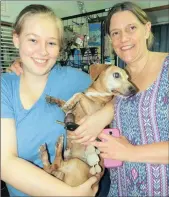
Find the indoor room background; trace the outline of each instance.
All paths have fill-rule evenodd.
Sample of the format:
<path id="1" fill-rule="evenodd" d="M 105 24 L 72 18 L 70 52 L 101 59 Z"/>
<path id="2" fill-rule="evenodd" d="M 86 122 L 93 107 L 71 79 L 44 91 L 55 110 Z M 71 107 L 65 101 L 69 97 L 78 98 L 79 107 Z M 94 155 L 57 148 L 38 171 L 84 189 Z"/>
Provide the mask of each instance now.
<path id="1" fill-rule="evenodd" d="M 65 38 L 64 49 L 59 58 L 58 61 L 62 66 L 67 65 L 78 68 L 88 73 L 89 66 L 94 63 L 99 63 L 114 64 L 120 67 L 124 68 L 124 64 L 111 49 L 111 44 L 107 36 L 104 32 L 104 20 L 110 8 L 118 2 L 122 2 L 121 0 L 105 1 L 101 0 L 91 1 L 1 1 L 1 62 L 0 60 L 1 68 L 1 72 L 6 72 L 7 69 L 15 59 L 19 57 L 18 50 L 14 46 L 12 42 L 12 25 L 19 12 L 26 6 L 30 4 L 43 4 L 52 8 L 58 17 L 62 18 L 64 24 Z M 155 39 L 152 47 L 152 51 L 169 52 L 169 1 L 143 0 L 135 1 L 139 6 L 145 10 L 152 20 L 152 29 Z M 6 190 L 4 182 L 2 182 L 2 191 L 5 195 Z"/>
<path id="2" fill-rule="evenodd" d="M 11 32 L 12 28 L 11 27 L 18 13 L 26 6 L 30 4 L 42 4 L 46 5 L 50 7 L 55 11 L 56 15 L 62 18 L 64 24 L 65 36 L 65 40 L 64 49 L 60 56 L 58 62 L 62 65 L 68 65 L 74 67 L 79 68 L 86 72 L 87 72 L 90 65 L 94 63 L 99 63 L 114 64 L 121 67 L 125 66 L 123 62 L 118 58 L 111 48 L 111 44 L 108 38 L 104 32 L 104 20 L 110 8 L 116 3 L 121 1 L 107 1 L 98 0 L 94 1 L 1 1 L 1 71 L 5 73 L 6 68 L 10 66 L 12 61 L 18 57 L 18 51 L 14 47 L 12 41 Z M 132 1 L 137 3 L 141 8 L 145 9 L 151 19 L 153 24 L 152 29 L 155 39 L 152 48 L 153 51 L 169 52 L 169 44 L 166 40 L 169 36 L 169 1 L 143 0 L 138 1 Z"/>

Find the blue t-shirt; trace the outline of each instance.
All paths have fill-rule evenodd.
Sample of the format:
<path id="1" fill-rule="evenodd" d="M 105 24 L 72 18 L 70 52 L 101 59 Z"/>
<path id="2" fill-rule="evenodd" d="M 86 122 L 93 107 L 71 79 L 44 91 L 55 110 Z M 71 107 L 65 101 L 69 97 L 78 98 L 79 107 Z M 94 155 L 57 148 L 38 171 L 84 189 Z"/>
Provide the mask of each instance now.
<path id="1" fill-rule="evenodd" d="M 58 120 L 63 121 L 64 119 L 64 113 L 57 105 L 53 105 L 46 102 L 45 98 L 47 94 L 48 95 L 65 100 L 67 100 L 75 94 L 75 93 L 83 91 L 91 84 L 91 80 L 89 76 L 85 73 L 79 70 L 69 67 L 61 67 L 57 65 L 50 72 L 46 86 L 41 96 L 35 104 L 29 110 L 25 110 L 22 105 L 19 94 L 20 77 L 17 76 L 13 73 L 7 73 L 2 75 L 1 80 L 1 118 L 11 118 L 15 120 L 16 126 L 17 144 L 18 156 L 42 168 L 42 163 L 40 159 L 38 150 L 41 145 L 46 143 L 48 148 L 51 163 L 54 159 L 55 155 L 55 144 L 61 134 L 66 135 L 65 129 L 54 121 Z M 11 196 L 25 196 L 27 195 L 15 189 L 11 185 L 7 184 L 8 189 Z M 66 143 L 66 137 L 65 140 Z"/>

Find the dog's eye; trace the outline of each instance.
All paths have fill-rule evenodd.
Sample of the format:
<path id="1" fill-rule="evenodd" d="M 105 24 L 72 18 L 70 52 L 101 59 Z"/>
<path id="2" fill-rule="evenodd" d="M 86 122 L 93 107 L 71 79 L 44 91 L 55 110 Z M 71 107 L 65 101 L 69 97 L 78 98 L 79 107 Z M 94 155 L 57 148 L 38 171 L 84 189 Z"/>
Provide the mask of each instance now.
<path id="1" fill-rule="evenodd" d="M 117 72 L 115 73 L 113 73 L 113 77 L 116 78 L 120 78 L 120 74 Z"/>

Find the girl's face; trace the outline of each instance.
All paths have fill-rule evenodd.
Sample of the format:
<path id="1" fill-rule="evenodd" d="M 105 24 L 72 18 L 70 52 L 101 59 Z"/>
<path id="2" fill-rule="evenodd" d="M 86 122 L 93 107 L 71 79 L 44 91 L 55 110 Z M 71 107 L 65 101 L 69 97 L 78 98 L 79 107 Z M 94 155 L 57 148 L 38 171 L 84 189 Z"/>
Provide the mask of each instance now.
<path id="1" fill-rule="evenodd" d="M 151 23 L 149 22 L 144 25 L 142 24 L 132 12 L 128 11 L 122 11 L 114 14 L 111 19 L 110 24 L 110 36 L 112 43 L 113 48 L 118 56 L 124 61 L 128 64 L 133 62 L 137 60 L 143 56 L 147 50 L 146 40 L 148 39 L 150 32 L 151 27 Z"/>
<path id="2" fill-rule="evenodd" d="M 59 52 L 60 47 L 59 44 L 59 40 L 58 29 L 55 21 L 51 16 L 42 14 L 37 14 L 33 16 L 27 16 L 22 26 L 22 29 L 20 35 L 14 34 L 13 37 L 14 44 L 16 48 L 19 48 L 20 57 L 23 63 L 23 67 L 24 71 L 31 73 L 35 75 L 43 75 L 49 72 L 53 66 L 56 62 Z"/>

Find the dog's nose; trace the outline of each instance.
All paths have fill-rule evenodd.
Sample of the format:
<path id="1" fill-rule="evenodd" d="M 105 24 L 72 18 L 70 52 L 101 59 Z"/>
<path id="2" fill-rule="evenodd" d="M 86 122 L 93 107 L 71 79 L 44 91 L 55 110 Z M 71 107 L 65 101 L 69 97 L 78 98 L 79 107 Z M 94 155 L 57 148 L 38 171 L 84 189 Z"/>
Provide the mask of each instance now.
<path id="1" fill-rule="evenodd" d="M 136 93 L 137 91 L 135 87 L 131 86 L 128 88 L 128 89 L 131 95 L 137 94 Z"/>

